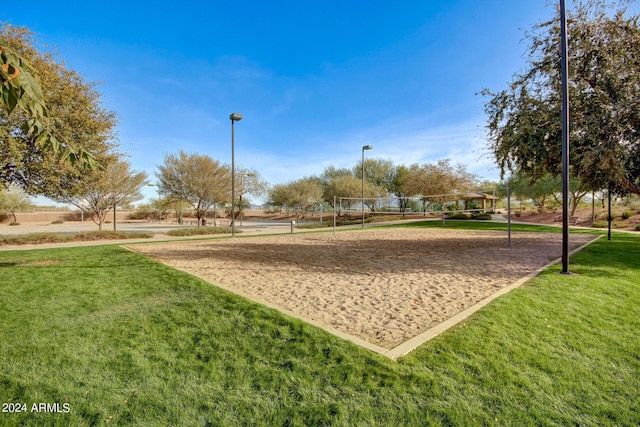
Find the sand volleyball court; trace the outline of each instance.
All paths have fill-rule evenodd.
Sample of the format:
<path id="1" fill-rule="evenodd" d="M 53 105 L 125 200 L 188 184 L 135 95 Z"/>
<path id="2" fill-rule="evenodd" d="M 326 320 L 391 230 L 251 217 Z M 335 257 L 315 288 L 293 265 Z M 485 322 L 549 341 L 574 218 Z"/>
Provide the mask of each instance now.
<path id="1" fill-rule="evenodd" d="M 315 324 L 340 331 L 386 349 L 390 349 L 461 312 L 561 256 L 561 234 L 541 233 L 512 233 L 512 248 L 507 247 L 506 232 L 396 228 L 332 233 L 306 233 L 271 236 L 131 245 L 130 249 L 206 280 L 215 285 L 257 301 L 276 307 Z M 587 235 L 571 235 L 571 248 L 591 240 Z"/>

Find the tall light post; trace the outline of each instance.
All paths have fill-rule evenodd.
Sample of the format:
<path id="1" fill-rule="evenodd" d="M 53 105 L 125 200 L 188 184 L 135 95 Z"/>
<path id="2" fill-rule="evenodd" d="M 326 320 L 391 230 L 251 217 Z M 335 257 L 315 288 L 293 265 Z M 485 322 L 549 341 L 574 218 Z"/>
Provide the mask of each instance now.
<path id="1" fill-rule="evenodd" d="M 374 146 L 370 145 L 366 145 L 362 147 L 362 158 L 361 162 L 362 170 L 362 188 L 361 197 L 362 219 L 362 230 L 364 230 L 365 217 L 364 204 L 364 191 L 365 173 L 364 158 L 364 154 L 365 150 L 372 150 Z"/>
<path id="2" fill-rule="evenodd" d="M 568 205 L 569 183 L 569 148 L 570 144 L 569 137 L 569 101 L 568 78 L 568 57 L 566 8 L 564 0 L 560 0 L 561 42 L 561 60 L 562 106 L 561 112 L 562 124 L 562 163 L 563 219 L 562 267 L 561 274 L 569 274 L 569 209 Z"/>
<path id="3" fill-rule="evenodd" d="M 243 115 L 235 112 L 230 115 L 231 125 L 231 166 L 232 198 L 231 223 L 232 233 L 232 237 L 235 237 L 235 173 L 234 150 L 234 122 L 242 119 Z"/>

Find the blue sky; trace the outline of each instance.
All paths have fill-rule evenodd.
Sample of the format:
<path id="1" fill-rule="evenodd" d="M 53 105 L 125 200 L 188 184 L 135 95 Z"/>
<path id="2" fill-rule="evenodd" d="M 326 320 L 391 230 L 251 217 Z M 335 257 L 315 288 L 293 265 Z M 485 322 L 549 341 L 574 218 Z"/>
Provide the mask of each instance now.
<path id="1" fill-rule="evenodd" d="M 0 20 L 35 30 L 40 42 L 55 47 L 68 65 L 90 81 L 98 81 L 104 107 L 119 114 L 118 138 L 134 169 L 147 171 L 152 176 L 167 154 L 182 150 L 208 155 L 227 164 L 231 161 L 229 114 L 239 111 L 245 118 L 235 126 L 235 165 L 256 169 L 271 185 L 321 173 L 327 166 L 351 167 L 359 161 L 363 144 L 375 147 L 365 155 L 407 165 L 451 158 L 483 178 L 497 180 L 500 175 L 486 149 L 482 88 L 502 89 L 524 64 L 522 37 L 532 24 L 554 17 L 555 3 L 544 0 L 356 1 L 199 1 L 183 2 L 65 1 L 61 2 L 22 0 L 17 7 L 1 9 Z M 144 193 L 153 198 L 155 190 L 150 186 Z"/>

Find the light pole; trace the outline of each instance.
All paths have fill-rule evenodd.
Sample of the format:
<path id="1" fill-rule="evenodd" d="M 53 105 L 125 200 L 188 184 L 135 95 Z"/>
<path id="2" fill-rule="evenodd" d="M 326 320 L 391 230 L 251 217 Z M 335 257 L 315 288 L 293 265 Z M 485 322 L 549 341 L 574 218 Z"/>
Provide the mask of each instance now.
<path id="1" fill-rule="evenodd" d="M 362 158 L 361 162 L 362 168 L 362 188 L 361 197 L 362 219 L 362 230 L 364 230 L 365 217 L 364 206 L 364 191 L 365 173 L 364 158 L 364 154 L 365 150 L 372 150 L 374 146 L 370 145 L 366 145 L 362 147 Z"/>
<path id="2" fill-rule="evenodd" d="M 562 125 L 562 163 L 563 221 L 562 265 L 561 274 L 569 274 L 569 209 L 568 204 L 569 182 L 569 158 L 570 154 L 569 149 L 570 145 L 569 122 L 569 100 L 568 77 L 568 56 L 567 33 L 567 24 L 565 0 L 560 0 L 561 48 L 561 71 L 562 105 L 561 113 Z"/>
<path id="3" fill-rule="evenodd" d="M 242 119 L 243 115 L 235 112 L 230 115 L 231 125 L 231 166 L 232 198 L 231 223 L 232 237 L 235 237 L 235 179 L 234 144 L 234 122 Z"/>

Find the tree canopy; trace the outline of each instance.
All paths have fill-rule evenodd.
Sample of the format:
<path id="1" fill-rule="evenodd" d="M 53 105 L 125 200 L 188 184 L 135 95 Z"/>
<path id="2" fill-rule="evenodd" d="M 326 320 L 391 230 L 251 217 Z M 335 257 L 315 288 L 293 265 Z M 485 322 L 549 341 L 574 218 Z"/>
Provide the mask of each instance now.
<path id="1" fill-rule="evenodd" d="M 180 150 L 177 154 L 166 154 L 164 164 L 159 166 L 157 176 L 159 180 L 160 191 L 179 200 L 184 200 L 192 206 L 196 213 L 199 224 L 208 209 L 215 204 L 225 203 L 231 201 L 231 178 L 230 168 L 206 155 L 192 154 Z"/>
<path id="2" fill-rule="evenodd" d="M 321 203 L 323 199 L 323 190 L 318 180 L 313 178 L 304 178 L 299 180 L 289 182 L 285 184 L 279 184 L 274 186 L 269 192 L 269 203 L 275 206 L 279 206 L 284 208 L 288 214 L 293 212 L 298 220 L 305 212 L 306 209 L 318 203 Z"/>
<path id="3" fill-rule="evenodd" d="M 132 171 L 129 163 L 124 161 L 110 163 L 107 168 L 102 168 L 94 175 L 91 182 L 84 185 L 81 194 L 67 196 L 63 201 L 74 205 L 86 212 L 90 213 L 92 219 L 98 226 L 101 231 L 107 214 L 118 206 L 127 205 L 142 199 L 141 189 L 147 182 L 147 173 Z"/>
<path id="4" fill-rule="evenodd" d="M 50 105 L 46 100 L 48 96 L 48 86 L 38 83 L 42 76 L 40 66 L 43 62 L 51 64 L 53 58 L 38 53 L 33 46 L 33 33 L 26 29 L 3 24 L 0 36 L 0 92 L 2 126 L 1 134 L 4 145 L 9 145 L 7 139 L 19 129 L 21 137 L 31 146 L 56 156 L 59 162 L 72 164 L 76 166 L 94 168 L 96 164 L 94 155 L 82 145 L 81 141 L 66 138 L 66 136 L 58 133 L 59 127 L 55 126 L 59 119 L 51 110 Z M 8 150 L 4 150 L 0 172 L 0 180 L 5 186 L 15 181 L 21 170 L 7 155 Z M 6 128 L 6 122 L 10 116 L 20 115 L 19 126 Z M 64 70 L 64 66 L 58 64 L 60 71 Z M 68 104 L 67 108 L 72 108 L 74 104 Z"/>
<path id="5" fill-rule="evenodd" d="M 14 224 L 17 221 L 16 212 L 33 206 L 31 200 L 22 190 L 22 189 L 16 186 L 11 186 L 8 188 L 0 188 L 0 212 L 6 211 L 12 215 Z"/>
<path id="6" fill-rule="evenodd" d="M 570 163 L 572 175 L 592 189 L 611 188 L 619 192 L 627 191 L 640 183 L 640 30 L 637 16 L 629 16 L 624 6 L 628 2 L 620 1 L 612 7 L 604 0 L 577 1 L 576 8 L 568 13 L 569 27 L 568 32 L 570 111 Z M 536 25 L 526 34 L 528 62 L 524 70 L 516 74 L 507 89 L 495 93 L 486 88 L 482 93 L 490 99 L 485 103 L 490 148 L 502 172 L 519 170 L 536 180 L 548 173 L 555 176 L 561 172 L 561 120 L 560 31 L 558 18 Z"/>

